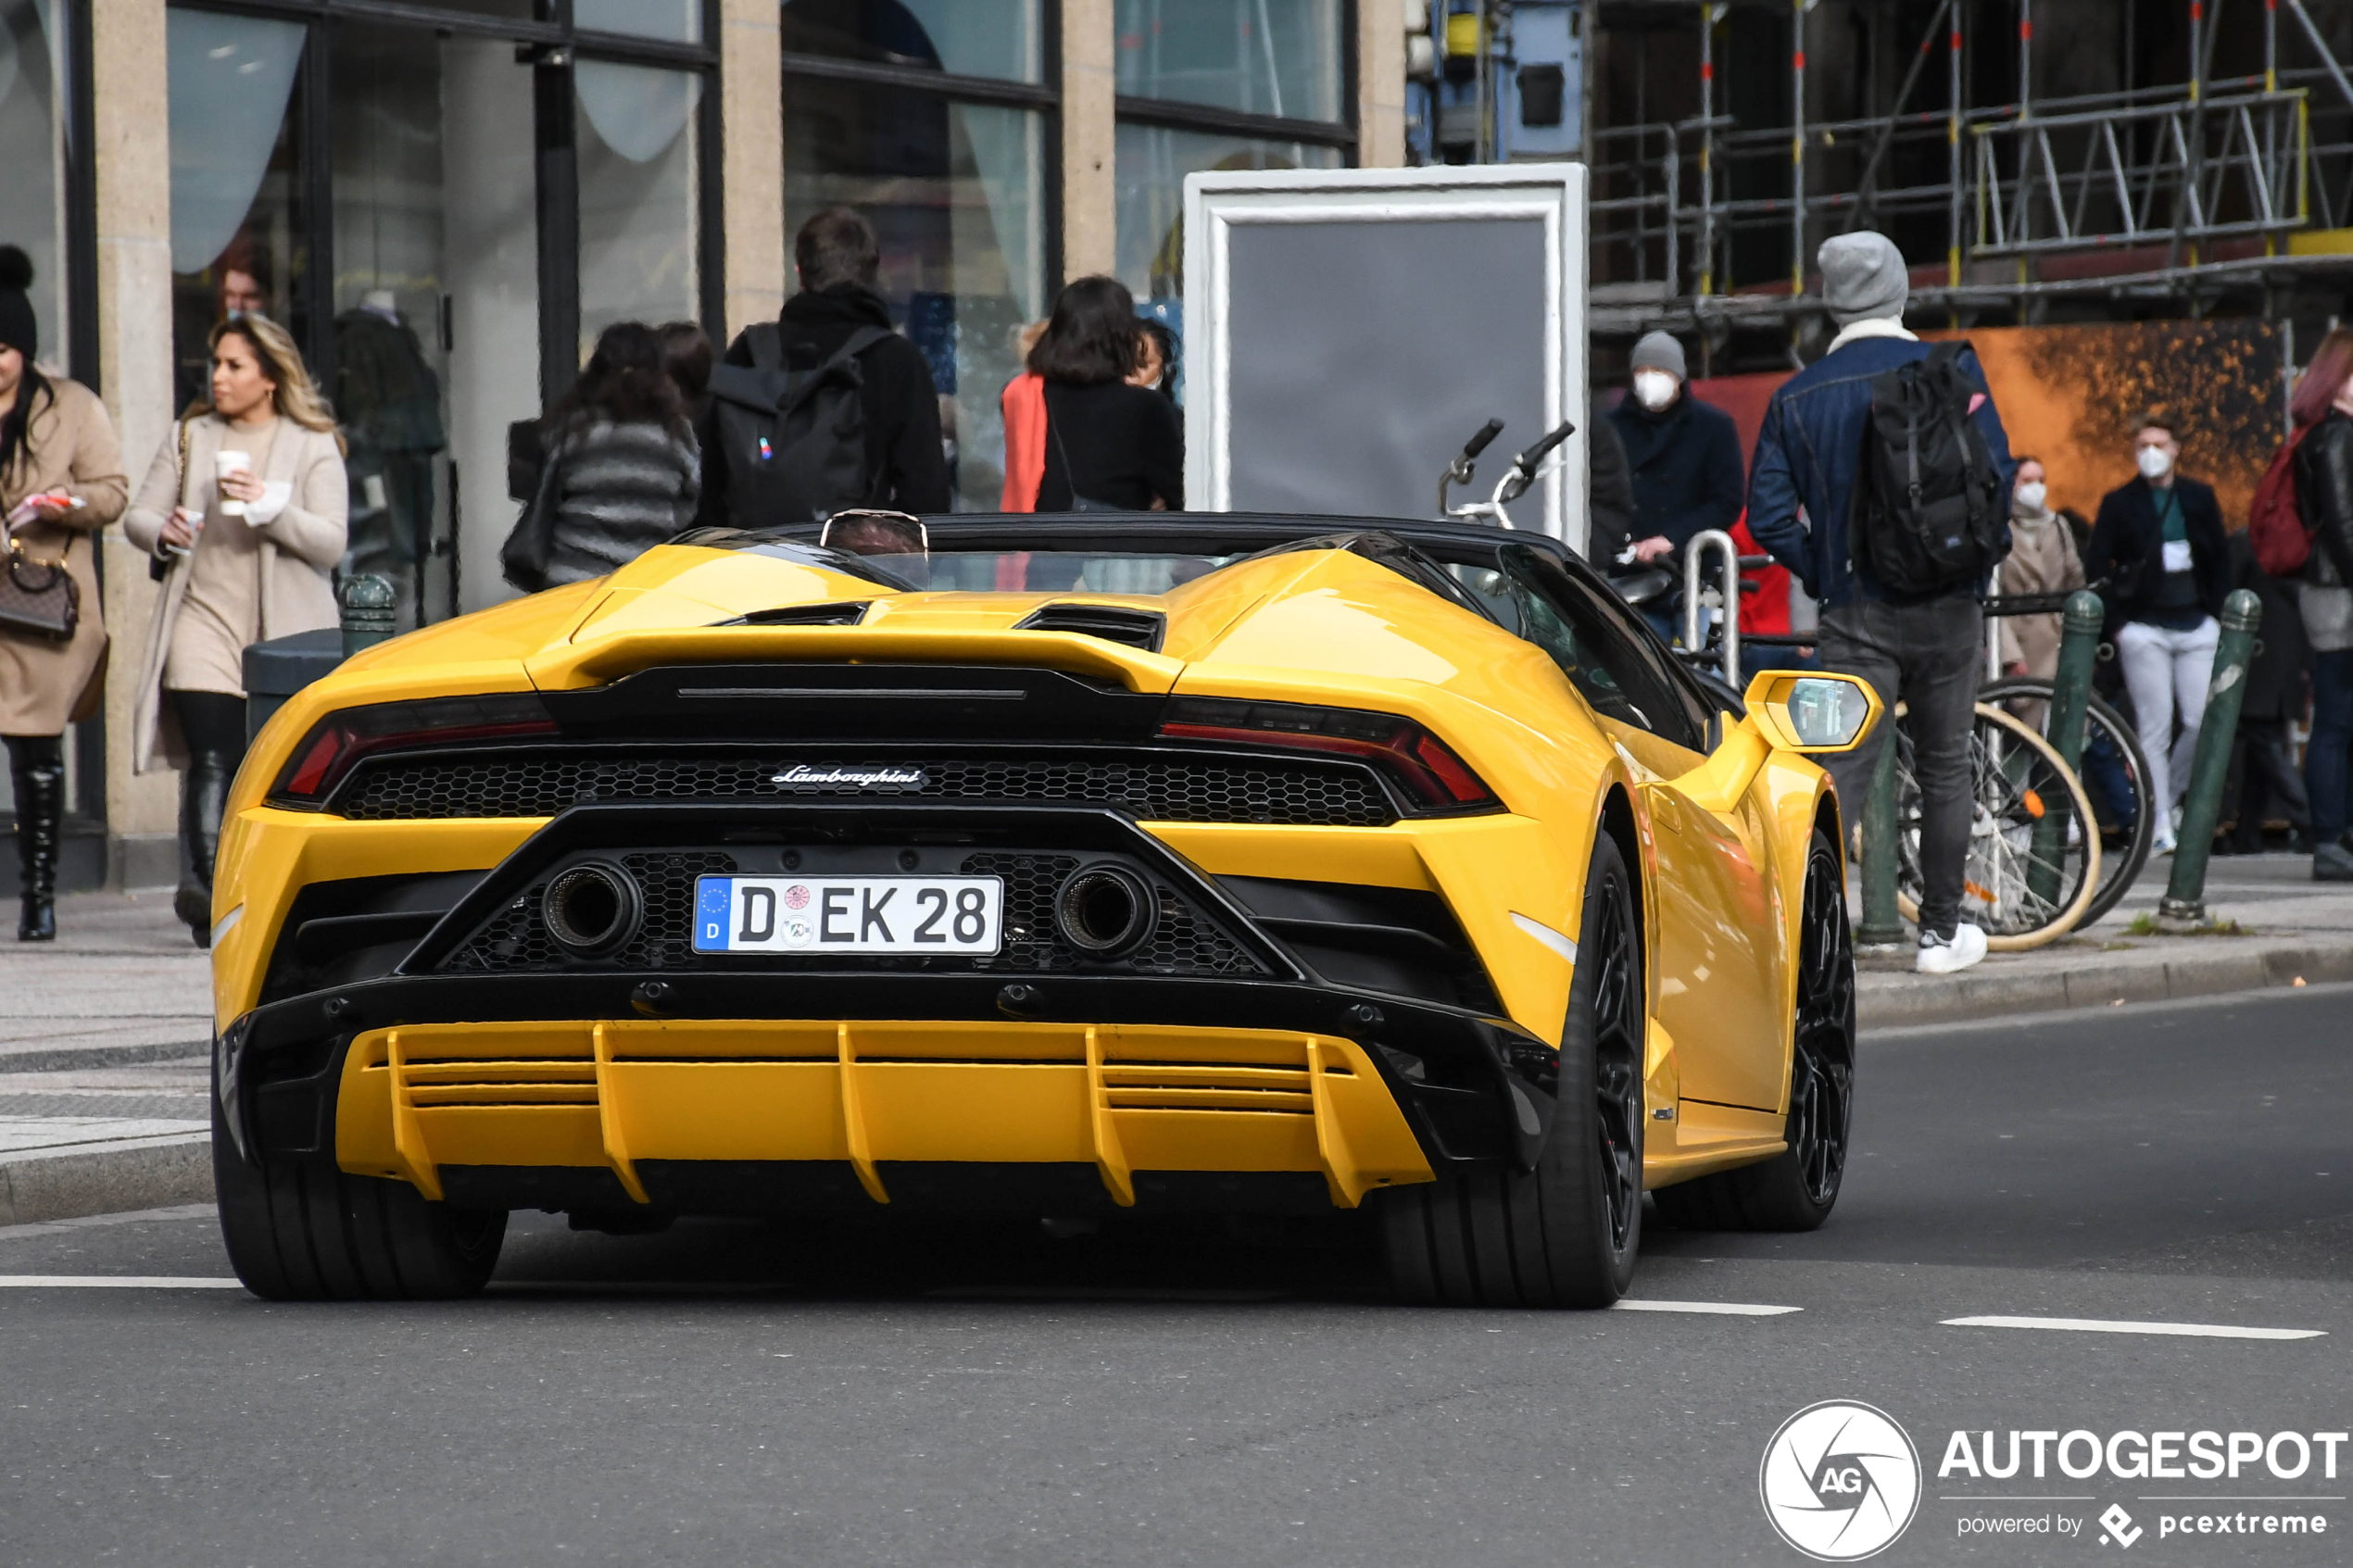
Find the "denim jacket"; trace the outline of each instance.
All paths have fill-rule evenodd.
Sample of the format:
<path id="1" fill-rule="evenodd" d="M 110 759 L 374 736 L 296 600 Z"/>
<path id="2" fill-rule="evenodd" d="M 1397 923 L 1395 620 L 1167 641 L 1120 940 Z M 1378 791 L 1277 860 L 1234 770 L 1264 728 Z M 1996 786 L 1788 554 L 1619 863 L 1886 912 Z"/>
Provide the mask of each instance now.
<path id="1" fill-rule="evenodd" d="M 1848 538 L 1850 495 L 1858 470 L 1875 376 L 1903 364 L 1925 358 L 1934 345 L 1900 338 L 1868 337 L 1850 342 L 1785 382 L 1773 395 L 1760 431 L 1750 480 L 1747 521 L 1753 535 L 1763 547 L 1800 578 L 1807 593 L 1830 608 L 1888 595 L 1856 570 Z M 1973 416 L 1986 441 L 2007 497 L 2016 470 L 2006 434 L 1989 394 Z M 1987 383 L 1975 356 L 1965 350 L 1958 360 L 1962 371 L 1981 387 Z"/>

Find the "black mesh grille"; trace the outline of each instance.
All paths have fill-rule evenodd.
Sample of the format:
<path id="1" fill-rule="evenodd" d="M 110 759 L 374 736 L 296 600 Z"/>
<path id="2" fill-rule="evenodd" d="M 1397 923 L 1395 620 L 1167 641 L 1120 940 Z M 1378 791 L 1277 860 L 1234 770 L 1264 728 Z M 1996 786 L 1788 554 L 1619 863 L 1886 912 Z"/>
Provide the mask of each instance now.
<path id="1" fill-rule="evenodd" d="M 862 764 L 873 759 L 859 756 L 637 755 L 606 756 L 520 751 L 452 757 L 390 757 L 363 764 L 332 805 L 342 816 L 362 820 L 545 817 L 590 801 L 855 799 L 1110 806 L 1144 821 L 1268 823 L 1287 825 L 1386 825 L 1395 819 L 1385 792 L 1369 770 L 1352 764 L 1283 760 L 1265 763 L 1140 752 L 1123 757 L 973 756 L 895 759 L 893 765 L 920 767 L 926 776 L 921 786 L 864 794 L 830 787 L 780 787 L 773 778 L 792 762 Z"/>
<path id="2" fill-rule="evenodd" d="M 1053 892 L 1080 861 L 1075 855 L 985 851 L 966 856 L 959 867 L 961 875 L 995 875 L 1004 880 L 1004 939 L 1001 953 L 988 959 L 828 955 L 823 958 L 759 954 L 698 954 L 690 943 L 697 877 L 738 871 L 735 858 L 723 852 L 630 852 L 620 857 L 643 887 L 647 912 L 640 934 L 618 952 L 585 965 L 566 958 L 550 938 L 539 909 L 545 879 L 530 887 L 446 962 L 446 969 L 500 973 L 585 968 L 607 971 L 705 967 L 850 970 L 947 972 L 1066 971 L 1082 967 L 1082 957 L 1059 938 L 1051 921 Z M 1199 975 L 1253 975 L 1266 972 L 1262 965 L 1167 885 L 1157 882 L 1161 913 L 1156 933 L 1141 949 L 1113 967 L 1138 972 Z"/>

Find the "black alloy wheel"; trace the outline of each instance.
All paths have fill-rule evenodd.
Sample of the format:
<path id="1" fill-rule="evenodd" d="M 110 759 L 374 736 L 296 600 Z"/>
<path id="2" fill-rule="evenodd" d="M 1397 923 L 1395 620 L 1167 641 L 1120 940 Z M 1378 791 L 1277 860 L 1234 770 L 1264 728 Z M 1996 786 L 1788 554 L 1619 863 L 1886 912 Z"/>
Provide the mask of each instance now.
<path id="1" fill-rule="evenodd" d="M 1809 1231 L 1825 1223 L 1839 1196 L 1849 1146 L 1856 1045 L 1856 971 L 1840 863 L 1830 839 L 1818 829 L 1810 846 L 1801 911 L 1785 1152 L 1769 1160 L 1658 1189 L 1653 1198 L 1661 1220 L 1688 1230 Z"/>
<path id="2" fill-rule="evenodd" d="M 1850 1131 L 1856 1032 L 1856 979 L 1849 923 L 1836 858 L 1824 837 L 1818 833 L 1812 844 L 1804 897 L 1795 1015 L 1789 1135 L 1806 1200 L 1826 1217 L 1841 1188 Z"/>
<path id="3" fill-rule="evenodd" d="M 1597 1141 L 1602 1195 L 1607 1208 L 1610 1240 L 1614 1248 L 1629 1248 L 1639 1224 L 1642 1190 L 1642 1139 L 1645 1111 L 1642 1067 L 1645 1029 L 1639 954 L 1632 925 L 1630 898 L 1621 884 L 1588 904 L 1597 921 L 1587 926 L 1579 959 L 1597 968 L 1593 999 L 1593 1132 Z"/>
<path id="4" fill-rule="evenodd" d="M 1488 1307 L 1603 1308 L 1618 1300 L 1631 1283 L 1641 1237 L 1644 1098 L 1641 1069 L 1645 1019 L 1642 938 L 1634 918 L 1633 882 L 1616 842 L 1604 834 L 1593 847 L 1558 1066 L 1559 1095 L 1536 1169 L 1527 1172 L 1498 1164 L 1441 1165 L 1437 1180 L 1378 1194 L 1385 1261 L 1395 1294 L 1411 1302 Z"/>

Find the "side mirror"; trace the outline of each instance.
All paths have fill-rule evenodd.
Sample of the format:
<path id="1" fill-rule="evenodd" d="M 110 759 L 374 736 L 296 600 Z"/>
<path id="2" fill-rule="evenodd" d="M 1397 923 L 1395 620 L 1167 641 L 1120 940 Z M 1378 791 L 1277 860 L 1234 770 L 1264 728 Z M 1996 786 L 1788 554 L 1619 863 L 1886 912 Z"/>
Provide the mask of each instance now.
<path id="1" fill-rule="evenodd" d="M 1869 684 L 1853 675 L 1786 671 L 1763 671 L 1753 677 L 1743 699 L 1765 739 L 1777 749 L 1808 755 L 1825 755 L 1850 751 L 1867 735 L 1882 712 L 1882 704 Z"/>

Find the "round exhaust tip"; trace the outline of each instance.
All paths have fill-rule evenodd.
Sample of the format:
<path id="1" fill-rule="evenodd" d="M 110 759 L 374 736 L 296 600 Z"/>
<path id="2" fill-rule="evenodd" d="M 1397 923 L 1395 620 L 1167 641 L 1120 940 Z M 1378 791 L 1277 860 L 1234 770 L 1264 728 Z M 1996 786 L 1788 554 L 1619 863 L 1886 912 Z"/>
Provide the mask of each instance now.
<path id="1" fill-rule="evenodd" d="M 1109 959 L 1126 955 L 1148 942 L 1158 923 L 1158 897 L 1152 886 L 1138 872 L 1119 863 L 1101 862 L 1079 868 L 1063 881 L 1054 898 L 1054 919 L 1057 931 L 1069 945 L 1089 957 Z"/>
<path id="2" fill-rule="evenodd" d="M 542 914 L 551 937 L 569 956 L 585 959 L 601 957 L 624 945 L 641 927 L 644 909 L 642 892 L 635 879 L 623 868 L 608 861 L 593 860 L 570 866 L 549 882 L 542 897 Z"/>

